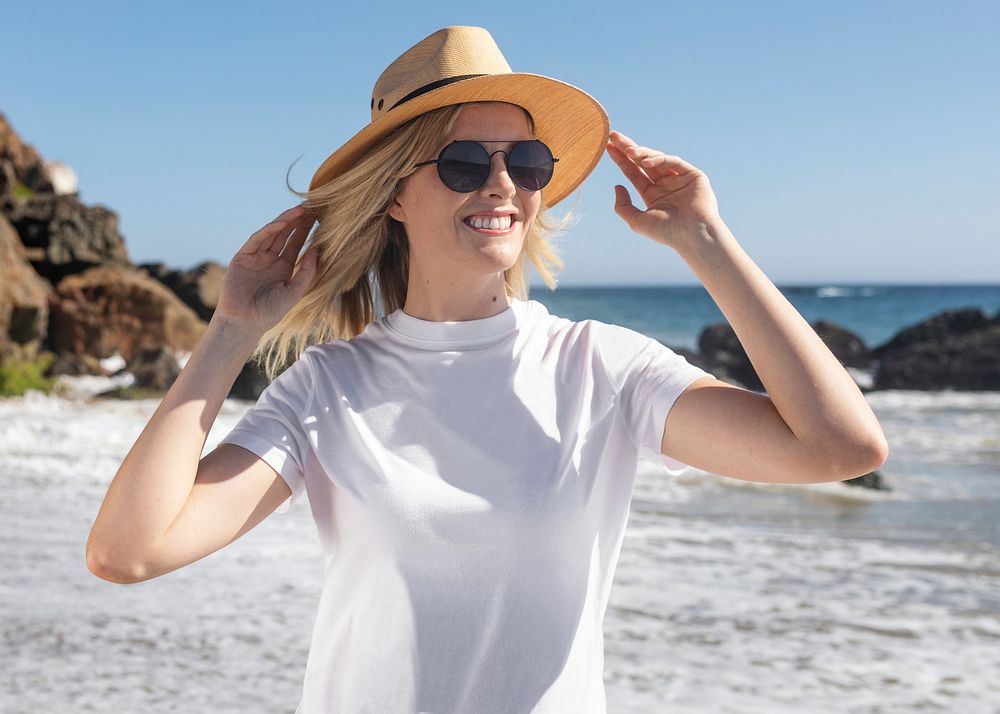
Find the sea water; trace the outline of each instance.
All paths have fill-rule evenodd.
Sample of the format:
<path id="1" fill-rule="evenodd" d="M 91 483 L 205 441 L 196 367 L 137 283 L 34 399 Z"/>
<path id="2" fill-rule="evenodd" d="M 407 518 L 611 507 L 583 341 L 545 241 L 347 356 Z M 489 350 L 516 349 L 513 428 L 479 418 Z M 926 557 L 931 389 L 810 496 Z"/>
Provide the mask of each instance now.
<path id="1" fill-rule="evenodd" d="M 883 344 L 899 331 L 945 310 L 980 308 L 989 318 L 1000 312 L 1000 285 L 839 285 L 779 286 L 781 292 L 809 323 L 822 319 L 834 323 L 854 333 L 871 349 Z M 575 320 L 591 318 L 632 328 L 674 347 L 697 350 L 697 338 L 706 325 L 726 322 L 725 317 L 706 289 L 701 285 L 686 287 L 658 287 L 596 288 L 560 287 L 553 291 L 544 286 L 532 286 L 529 297 L 546 305 L 551 313 Z"/>
<path id="2" fill-rule="evenodd" d="M 888 437 L 891 455 L 880 471 L 893 490 L 879 493 L 838 483 L 813 485 L 756 484 L 691 469 L 676 478 L 646 464 L 640 469 L 605 626 L 608 711 L 614 713 L 897 713 L 924 711 L 994 714 L 1000 707 L 1000 392 L 922 392 L 894 390 L 866 394 Z M 159 402 L 88 401 L 32 394 L 0 401 L 0 471 L 5 493 L 0 505 L 0 629 L 0 712 L 292 712 L 298 700 L 322 576 L 323 559 L 305 500 L 284 515 L 274 515 L 241 539 L 209 557 L 155 580 L 124 587 L 96 579 L 85 567 L 85 539 L 112 477 Z M 940 310 L 979 306 L 991 316 L 1000 308 L 1000 287 L 817 286 L 781 289 L 808 320 L 825 319 L 853 330 L 871 347 Z M 694 349 L 700 329 L 723 318 L 702 288 L 536 290 L 530 296 L 570 319 L 594 318 L 638 329 L 671 345 Z M 227 399 L 205 445 L 208 452 L 227 434 L 250 403 Z"/>

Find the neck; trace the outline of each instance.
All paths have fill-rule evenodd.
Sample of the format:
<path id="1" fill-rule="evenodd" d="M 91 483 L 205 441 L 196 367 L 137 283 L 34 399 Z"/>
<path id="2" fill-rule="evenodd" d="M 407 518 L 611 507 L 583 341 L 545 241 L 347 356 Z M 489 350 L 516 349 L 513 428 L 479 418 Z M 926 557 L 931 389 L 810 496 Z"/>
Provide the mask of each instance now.
<path id="1" fill-rule="evenodd" d="M 467 276 L 464 281 L 457 276 L 444 280 L 418 276 L 411 274 L 403 311 L 416 318 L 435 322 L 475 320 L 494 316 L 510 308 L 511 300 L 506 293 L 502 272 L 484 280 L 482 276 Z"/>

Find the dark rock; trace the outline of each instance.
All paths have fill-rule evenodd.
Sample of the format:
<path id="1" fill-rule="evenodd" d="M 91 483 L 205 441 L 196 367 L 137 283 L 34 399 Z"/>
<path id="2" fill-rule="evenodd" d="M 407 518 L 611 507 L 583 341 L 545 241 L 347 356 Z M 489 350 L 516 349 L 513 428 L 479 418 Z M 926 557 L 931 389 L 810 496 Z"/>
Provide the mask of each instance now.
<path id="1" fill-rule="evenodd" d="M 841 482 L 846 485 L 884 491 L 891 491 L 892 489 L 881 475 L 876 470 L 867 474 Z"/>
<path id="2" fill-rule="evenodd" d="M 700 366 L 721 380 L 755 391 L 764 391 L 763 386 L 751 364 L 747 355 L 733 329 L 728 323 L 720 323 L 704 328 L 699 338 Z"/>
<path id="3" fill-rule="evenodd" d="M 1000 391 L 1000 313 L 990 320 L 979 308 L 945 311 L 899 333 L 888 342 L 874 349 L 873 353 L 877 358 L 877 366 L 874 377 L 875 387 L 881 389 Z"/>
<path id="4" fill-rule="evenodd" d="M 144 349 L 133 358 L 126 368 L 136 378 L 135 386 L 144 388 L 167 391 L 175 380 L 180 371 L 175 354 L 168 349 L 161 347 L 156 347 L 148 349 Z"/>
<path id="5" fill-rule="evenodd" d="M 696 359 L 688 359 L 694 364 L 708 371 L 721 380 L 729 382 L 757 392 L 765 392 L 764 387 L 735 332 L 728 323 L 719 323 L 705 328 L 699 338 L 699 354 Z M 845 329 L 827 321 L 821 320 L 810 325 L 843 366 L 864 369 L 870 368 L 872 364 L 870 352 L 858 336 Z"/>
<path id="6" fill-rule="evenodd" d="M 979 331 L 997 321 L 996 317 L 992 322 L 979 307 L 953 310 L 946 310 L 910 327 L 903 329 L 887 342 L 872 349 L 872 356 L 877 359 L 882 359 L 906 347 L 931 343 L 942 343 L 951 338 Z"/>
<path id="7" fill-rule="evenodd" d="M 133 386 L 121 386 L 105 391 L 95 395 L 95 399 L 100 400 L 162 400 L 165 395 L 163 390 Z"/>
<path id="8" fill-rule="evenodd" d="M 48 295 L 52 286 L 38 275 L 24 256 L 24 250 L 14 228 L 4 216 L 0 214 L 0 357 L 10 355 L 15 345 L 37 351 L 46 335 L 48 319 Z"/>
<path id="9" fill-rule="evenodd" d="M 217 305 L 227 268 L 215 262 L 208 261 L 186 271 L 171 270 L 161 263 L 148 263 L 138 265 L 139 269 L 144 270 L 152 277 L 158 280 L 173 291 L 183 302 L 194 310 L 202 320 L 209 322 Z"/>
<path id="10" fill-rule="evenodd" d="M 97 358 L 87 354 L 77 354 L 65 353 L 58 356 L 48 372 L 48 376 L 58 376 L 62 375 L 75 376 L 85 375 L 104 376 L 111 376 L 109 370 L 105 369 Z"/>
<path id="11" fill-rule="evenodd" d="M 869 370 L 872 366 L 872 356 L 871 352 L 857 335 L 839 326 L 824 320 L 819 320 L 810 324 L 817 334 L 843 366 Z"/>
<path id="12" fill-rule="evenodd" d="M 665 343 L 660 342 L 677 354 L 684 357 L 688 362 L 709 372 L 718 379 L 733 385 L 742 387 L 744 385 L 738 381 L 726 372 L 720 369 L 702 354 L 681 347 L 669 345 Z"/>
<path id="13" fill-rule="evenodd" d="M 95 266 L 107 264 L 128 265 L 129 261 L 123 238 L 117 230 L 118 215 L 102 206 L 86 206 L 74 195 L 41 194 L 14 203 L 7 211 L 8 218 L 16 230 L 25 249 L 25 254 L 37 273 L 55 285 L 68 275 L 76 274 Z"/>
<path id="14" fill-rule="evenodd" d="M 228 395 L 230 398 L 256 401 L 269 383 L 263 370 L 257 366 L 255 362 L 248 361 L 237 377 Z"/>

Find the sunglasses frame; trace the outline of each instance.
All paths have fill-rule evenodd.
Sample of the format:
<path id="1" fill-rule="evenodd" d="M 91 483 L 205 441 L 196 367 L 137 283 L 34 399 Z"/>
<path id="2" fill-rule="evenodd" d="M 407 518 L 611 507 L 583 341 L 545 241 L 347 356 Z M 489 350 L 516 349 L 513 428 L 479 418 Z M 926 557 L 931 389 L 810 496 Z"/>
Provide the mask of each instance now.
<path id="1" fill-rule="evenodd" d="M 513 182 L 521 189 L 527 191 L 535 191 L 543 189 L 550 182 L 554 173 L 555 163 L 560 160 L 553 156 L 551 149 L 543 142 L 537 139 L 510 142 L 505 140 L 454 140 L 441 149 L 437 159 L 420 162 L 414 165 L 414 169 L 431 164 L 438 164 L 437 173 L 443 184 L 450 190 L 460 193 L 470 193 L 480 189 L 488 181 L 492 171 L 492 158 L 495 153 L 502 153 L 504 157 L 504 165 Z M 487 156 L 488 164 L 488 170 L 482 182 L 477 186 L 467 191 L 460 191 L 452 187 L 441 174 L 440 163 L 444 158 L 444 153 L 456 143 L 466 143 L 477 144 Z M 536 143 L 541 145 L 551 157 L 552 169 L 546 182 L 538 188 L 528 188 L 521 185 L 510 172 L 510 155 L 517 146 L 526 143 Z M 491 152 L 485 147 L 483 143 L 513 143 L 509 151 L 498 150 Z"/>

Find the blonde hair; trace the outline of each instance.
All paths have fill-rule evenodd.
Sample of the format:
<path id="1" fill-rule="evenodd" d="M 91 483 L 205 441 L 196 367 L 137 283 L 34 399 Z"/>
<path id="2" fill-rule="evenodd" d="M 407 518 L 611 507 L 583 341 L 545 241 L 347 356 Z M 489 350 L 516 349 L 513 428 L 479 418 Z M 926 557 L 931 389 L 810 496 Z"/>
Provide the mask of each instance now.
<path id="1" fill-rule="evenodd" d="M 436 150 L 451 130 L 463 105 L 450 105 L 427 112 L 402 125 L 369 150 L 354 166 L 325 184 L 307 192 L 290 191 L 305 200 L 307 210 L 319 220 L 304 251 L 314 245 L 318 250 L 316 273 L 303 297 L 262 337 L 250 359 L 262 366 L 268 380 L 272 380 L 309 346 L 337 339 L 351 339 L 378 317 L 375 307 L 378 298 L 384 314 L 389 314 L 405 304 L 409 266 L 409 250 L 404 226 L 386 213 L 415 165 Z M 559 220 L 550 216 L 543 196 L 542 204 L 526 235 L 522 251 L 514 265 L 503 272 L 507 296 L 528 299 L 527 259 L 531 262 L 549 289 L 556 289 L 556 275 L 564 265 L 551 239 L 574 219 L 572 210 Z M 529 113 L 525 111 L 533 133 L 536 129 Z"/>

